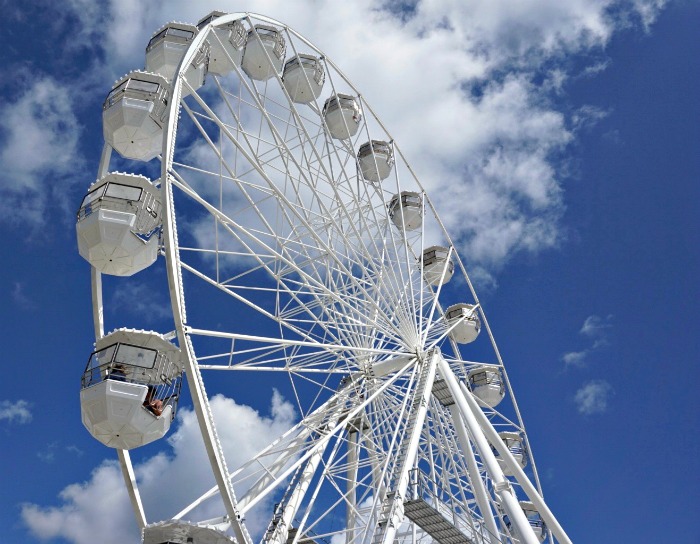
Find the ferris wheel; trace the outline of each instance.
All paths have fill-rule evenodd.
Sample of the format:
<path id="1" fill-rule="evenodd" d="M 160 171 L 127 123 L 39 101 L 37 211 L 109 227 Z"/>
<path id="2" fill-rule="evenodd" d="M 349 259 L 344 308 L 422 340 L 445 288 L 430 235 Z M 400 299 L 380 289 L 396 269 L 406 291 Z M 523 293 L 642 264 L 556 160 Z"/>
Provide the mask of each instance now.
<path id="1" fill-rule="evenodd" d="M 196 24 L 167 23 L 147 45 L 145 67 L 118 80 L 102 106 L 105 143 L 98 176 L 81 203 L 76 226 L 80 253 L 92 264 L 92 290 L 96 344 L 82 378 L 81 409 L 84 424 L 94 437 L 117 451 L 131 503 L 145 543 L 390 544 L 416 542 L 445 544 L 571 542 L 544 501 L 525 429 L 491 330 L 460 256 L 426 193 L 395 141 L 356 88 L 325 54 L 286 24 L 255 14 L 213 12 Z M 141 498 L 128 451 L 167 435 L 185 382 L 189 390 L 216 486 L 196 491 L 167 520 L 150 520 Z M 274 387 L 295 405 L 297 420 L 289 429 L 237 467 L 227 464 L 206 390 L 227 383 L 231 398 L 251 391 L 268 396 Z M 164 259 L 174 322 L 172 333 L 123 327 L 106 333 L 102 275 L 133 276 L 158 261 Z M 140 171 L 160 158 L 160 179 L 110 170 L 114 150 Z M 267 525 L 252 531 L 245 520 L 254 515 Z"/>

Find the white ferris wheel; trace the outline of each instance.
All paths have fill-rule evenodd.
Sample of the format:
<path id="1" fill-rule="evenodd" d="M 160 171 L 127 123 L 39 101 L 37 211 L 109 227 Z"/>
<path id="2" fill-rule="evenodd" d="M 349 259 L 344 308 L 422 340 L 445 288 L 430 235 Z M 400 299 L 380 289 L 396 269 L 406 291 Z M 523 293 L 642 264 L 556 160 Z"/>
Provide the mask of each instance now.
<path id="1" fill-rule="evenodd" d="M 168 23 L 153 36 L 146 50 L 146 67 L 120 79 L 106 98 L 103 111 L 105 145 L 96 182 L 89 188 L 78 213 L 77 230 L 80 254 L 91 263 L 96 347 L 82 378 L 81 409 L 84 424 L 94 437 L 117 451 L 133 510 L 145 543 L 383 544 L 420 542 L 441 544 L 571 542 L 544 502 L 528 439 L 495 341 L 459 254 L 400 148 L 354 86 L 328 57 L 297 32 L 275 20 L 253 14 L 213 12 L 196 25 Z M 147 518 L 128 451 L 166 436 L 175 415 L 183 381 L 189 390 L 216 485 L 198 492 L 166 521 Z M 268 396 L 274 386 L 296 405 L 297 423 L 238 467 L 227 465 L 207 396 L 207 384 L 222 384 L 222 373 L 232 373 L 230 396 L 251 389 Z M 164 258 L 175 330 L 161 333 L 127 328 L 104 331 L 103 275 L 132 276 L 155 262 Z M 110 170 L 114 151 L 137 166 L 160 158 L 160 179 Z M 254 514 L 267 520 L 265 529 L 250 530 L 245 520 Z"/>

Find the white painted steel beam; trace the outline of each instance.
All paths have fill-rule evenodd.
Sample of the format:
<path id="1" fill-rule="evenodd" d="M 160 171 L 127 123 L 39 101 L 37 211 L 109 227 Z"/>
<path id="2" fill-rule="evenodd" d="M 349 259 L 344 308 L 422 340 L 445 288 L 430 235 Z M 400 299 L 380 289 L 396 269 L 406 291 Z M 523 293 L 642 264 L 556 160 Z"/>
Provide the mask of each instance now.
<path id="1" fill-rule="evenodd" d="M 449 365 L 443 358 L 438 359 L 439 372 L 447 384 L 479 454 L 493 483 L 494 489 L 501 505 L 509 517 L 523 544 L 540 544 L 522 509 L 511 485 L 503 473 L 490 447 L 488 442 L 468 404 L 457 379 Z"/>
<path id="2" fill-rule="evenodd" d="M 326 442 L 323 448 L 318 448 L 308 460 L 296 485 L 283 509 L 282 515 L 272 536 L 267 542 L 271 543 L 284 544 L 288 541 L 289 530 L 300 505 L 304 498 L 311 482 L 320 464 L 329 442 Z"/>
<path id="3" fill-rule="evenodd" d="M 399 472 L 394 474 L 395 485 L 392 496 L 388 498 L 390 504 L 382 504 L 383 508 L 388 506 L 388 516 L 385 520 L 381 543 L 386 544 L 393 544 L 398 528 L 404 517 L 403 504 L 410 479 L 410 472 L 414 466 L 424 425 L 436 370 L 436 362 L 444 361 L 439 350 L 434 350 L 426 356 L 417 369 L 418 377 L 412 406 L 408 417 L 410 424 L 406 429 L 403 440 L 409 440 L 406 445 L 402 442 L 399 452 L 404 457 L 399 466 L 394 469 Z"/>
<path id="4" fill-rule="evenodd" d="M 136 481 L 135 475 L 131 461 L 129 452 L 125 450 L 117 450 L 118 459 L 120 467 L 137 525 L 140 528 L 144 528 L 147 523 L 144 509 Z M 103 307 L 102 284 L 102 274 L 92 266 L 91 269 L 91 286 L 93 306 L 93 319 L 94 331 L 96 340 L 101 339 L 104 335 L 104 322 Z M 105 144 L 102 157 L 100 171 L 105 170 L 104 161 L 106 161 L 108 167 L 109 159 L 111 148 Z"/>
<path id="5" fill-rule="evenodd" d="M 145 528 L 147 523 L 143 506 L 137 485 L 135 475 L 128 450 L 122 450 L 118 449 L 117 453 L 122 474 L 136 520 L 139 529 Z"/>
<path id="6" fill-rule="evenodd" d="M 230 480 L 222 448 L 216 430 L 204 386 L 191 343 L 186 330 L 187 319 L 180 267 L 180 258 L 177 249 L 177 233 L 175 221 L 172 185 L 170 177 L 184 75 L 184 67 L 188 66 L 209 32 L 201 32 L 194 39 L 182 59 L 173 82 L 173 95 L 168 108 L 166 129 L 163 134 L 163 155 L 161 165 L 161 183 L 163 194 L 163 232 L 166 266 L 174 319 L 192 401 L 214 477 L 222 500 L 238 544 L 252 544 L 252 540 L 240 516 L 233 487 Z"/>
<path id="7" fill-rule="evenodd" d="M 260 490 L 257 496 L 251 498 L 246 507 L 241 509 L 242 514 L 247 512 L 290 475 L 295 470 L 304 463 L 319 450 L 325 448 L 328 441 L 340 432 L 364 410 L 366 406 L 372 403 L 390 387 L 403 372 L 400 372 L 385 381 L 380 388 L 379 388 L 362 403 L 350 410 L 340 422 L 330 428 L 322 438 L 300 458 L 275 477 L 265 488 Z"/>
<path id="8" fill-rule="evenodd" d="M 477 504 L 485 522 L 488 533 L 488 543 L 493 544 L 501 543 L 500 534 L 497 528 L 487 493 L 482 479 L 465 425 L 461 417 L 457 404 L 451 404 L 449 408 L 455 428 L 467 465 L 468 473 L 470 482 L 471 482 Z"/>
<path id="9" fill-rule="evenodd" d="M 522 488 L 537 510 L 547 527 L 561 544 L 572 544 L 570 539 L 540 495 L 508 448 L 500 438 L 488 419 L 483 413 L 477 402 L 464 384 L 460 384 L 465 398 L 471 410 L 489 442 L 495 447 L 501 458 L 507 465 Z"/>
<path id="10" fill-rule="evenodd" d="M 310 423 L 313 418 L 326 410 L 328 406 L 337 398 L 333 396 L 310 415 L 260 451 L 247 462 L 230 474 L 232 481 L 235 476 L 244 472 L 255 464 L 262 466 L 265 473 L 255 482 L 244 496 L 238 502 L 239 508 L 243 510 L 251 499 L 268 486 L 275 479 L 277 472 L 283 468 L 300 450 L 303 444 L 313 430 Z M 173 519 L 180 519 L 207 500 L 215 495 L 218 487 L 214 486 L 173 517 Z M 299 433 L 283 448 L 279 448 L 280 453 L 270 465 L 266 466 L 262 463 L 261 459 L 269 455 L 272 450 L 295 432 Z"/>
<path id="11" fill-rule="evenodd" d="M 268 542 L 272 543 L 285 544 L 287 541 L 289 532 L 296 514 L 317 471 L 329 442 L 327 441 L 323 447 L 316 450 L 313 455 L 309 458 L 295 487 L 292 491 L 283 507 L 282 515 L 273 534 Z M 330 409 L 334 412 L 329 419 L 328 428 L 333 428 L 337 424 L 345 404 L 345 397 L 341 396 L 339 401 Z"/>
<path id="12" fill-rule="evenodd" d="M 359 429 L 352 428 L 348 431 L 347 450 L 347 461 L 348 465 L 347 472 L 346 497 L 347 504 L 346 515 L 346 544 L 350 544 L 354 541 L 356 506 L 356 493 L 355 489 L 357 481 L 358 471 L 358 439 L 362 426 L 362 422 Z"/>
<path id="13" fill-rule="evenodd" d="M 349 346 L 337 344 L 323 344 L 319 342 L 294 340 L 283 338 L 265 337 L 235 333 L 230 333 L 186 327 L 186 332 L 194 335 L 214 337 L 229 339 L 273 344 L 283 346 L 293 346 L 319 348 L 329 352 L 346 350 L 356 352 L 368 353 L 373 355 L 384 354 L 395 354 L 395 351 L 375 348 L 366 348 L 359 346 Z M 409 356 L 405 359 L 401 358 L 402 362 L 408 361 Z"/>

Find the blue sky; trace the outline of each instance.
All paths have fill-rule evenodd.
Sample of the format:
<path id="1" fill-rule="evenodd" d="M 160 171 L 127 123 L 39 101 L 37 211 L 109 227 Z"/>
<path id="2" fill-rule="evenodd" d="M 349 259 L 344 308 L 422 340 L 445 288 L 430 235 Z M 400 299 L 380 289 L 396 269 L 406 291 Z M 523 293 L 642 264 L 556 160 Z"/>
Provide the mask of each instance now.
<path id="1" fill-rule="evenodd" d="M 89 267 L 77 254 L 73 215 L 87 186 L 94 180 L 102 144 L 100 106 L 114 79 L 143 63 L 142 51 L 151 33 L 167 20 L 196 20 L 213 8 L 257 11 L 288 23 L 323 48 L 362 90 L 422 176 L 437 167 L 453 185 L 434 183 L 438 212 L 453 224 L 469 223 L 470 204 L 455 205 L 451 196 L 468 189 L 488 211 L 481 234 L 458 230 L 460 244 L 501 349 L 527 427 L 548 503 L 575 542 L 697 542 L 692 506 L 700 504 L 698 415 L 698 323 L 700 131 L 699 6 L 698 2 L 545 2 L 419 2 L 410 8 L 388 1 L 381 10 L 365 0 L 337 16 L 360 21 L 368 36 L 340 43 L 321 23 L 333 17 L 331 2 L 320 2 L 316 20 L 307 1 L 293 9 L 279 2 L 190 6 L 185 2 L 105 2 L 69 1 L 60 8 L 39 1 L 18 5 L 2 0 L 3 78 L 0 87 L 0 227 L 6 246 L 0 284 L 0 322 L 3 328 L 4 370 L 0 388 L 0 510 L 5 531 L 2 542 L 86 542 L 85 520 L 101 519 L 105 495 L 120 498 L 112 452 L 93 440 L 80 424 L 79 379 L 93 343 Z M 267 393 L 219 402 L 253 426 L 284 429 L 291 417 L 283 401 Z M 182 444 L 158 444 L 135 456 L 140 474 L 157 473 L 160 462 L 187 467 Z M 167 320 L 167 288 L 146 272 L 163 306 L 153 310 L 153 324 Z M 123 310 L 137 287 L 133 283 L 108 301 Z M 186 437 L 194 421 L 185 409 L 175 431 Z M 457 96 L 464 117 L 455 122 L 449 108 Z M 431 72 L 428 78 L 410 72 L 416 64 Z M 61 521 L 73 516 L 73 532 Z M 125 516 L 125 536 L 133 533 Z"/>

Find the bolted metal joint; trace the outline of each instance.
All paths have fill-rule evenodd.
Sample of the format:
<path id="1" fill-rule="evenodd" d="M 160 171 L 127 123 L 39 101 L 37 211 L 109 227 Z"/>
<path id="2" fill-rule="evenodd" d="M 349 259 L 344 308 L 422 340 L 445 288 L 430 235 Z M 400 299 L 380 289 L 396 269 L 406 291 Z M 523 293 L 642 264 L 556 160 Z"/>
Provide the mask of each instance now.
<path id="1" fill-rule="evenodd" d="M 506 491 L 512 491 L 512 487 L 509 481 L 505 480 L 500 482 L 494 483 L 493 487 L 496 492 L 500 494 L 501 492 Z"/>

